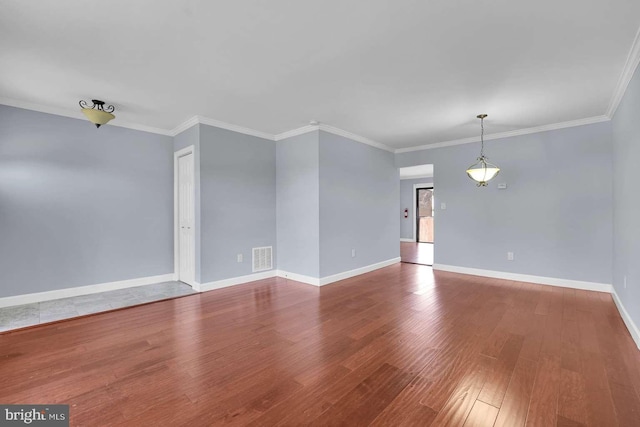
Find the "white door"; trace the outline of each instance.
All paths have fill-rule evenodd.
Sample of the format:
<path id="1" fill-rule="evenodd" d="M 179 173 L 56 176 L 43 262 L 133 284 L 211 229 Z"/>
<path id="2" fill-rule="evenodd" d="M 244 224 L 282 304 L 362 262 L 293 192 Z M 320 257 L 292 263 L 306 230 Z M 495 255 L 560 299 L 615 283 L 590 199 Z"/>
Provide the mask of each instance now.
<path id="1" fill-rule="evenodd" d="M 191 152 L 178 158 L 178 199 L 178 246 L 179 267 L 178 276 L 179 280 L 190 284 L 195 281 L 195 244 L 194 213 L 195 209 L 194 204 L 194 154 Z"/>

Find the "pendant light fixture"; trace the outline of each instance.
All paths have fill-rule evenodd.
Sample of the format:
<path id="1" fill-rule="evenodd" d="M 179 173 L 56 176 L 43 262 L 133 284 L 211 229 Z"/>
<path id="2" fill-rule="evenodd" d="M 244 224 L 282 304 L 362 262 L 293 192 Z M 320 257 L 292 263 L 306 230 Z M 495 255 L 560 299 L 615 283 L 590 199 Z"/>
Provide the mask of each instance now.
<path id="1" fill-rule="evenodd" d="M 476 163 L 469 167 L 466 171 L 467 175 L 473 180 L 477 182 L 477 186 L 487 186 L 487 182 L 497 176 L 500 170 L 497 166 L 492 164 L 487 161 L 488 160 L 484 155 L 484 120 L 487 116 L 487 114 L 481 114 L 477 116 L 481 121 L 481 151 Z"/>
<path id="2" fill-rule="evenodd" d="M 84 100 L 78 101 L 82 109 L 83 114 L 93 123 L 95 124 L 97 128 L 107 123 L 116 117 L 112 113 L 115 109 L 114 105 L 105 106 L 105 102 L 98 100 L 92 100 L 93 105 L 89 106 Z"/>

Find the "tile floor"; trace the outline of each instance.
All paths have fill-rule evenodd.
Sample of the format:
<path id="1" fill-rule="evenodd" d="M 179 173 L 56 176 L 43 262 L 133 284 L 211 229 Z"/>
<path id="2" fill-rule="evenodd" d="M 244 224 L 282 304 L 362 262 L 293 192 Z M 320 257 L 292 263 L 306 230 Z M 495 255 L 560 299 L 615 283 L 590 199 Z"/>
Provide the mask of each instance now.
<path id="1" fill-rule="evenodd" d="M 87 295 L 16 306 L 0 308 L 0 332 L 89 314 L 175 297 L 196 293 L 190 286 L 179 282 L 166 282 L 161 283 Z"/>

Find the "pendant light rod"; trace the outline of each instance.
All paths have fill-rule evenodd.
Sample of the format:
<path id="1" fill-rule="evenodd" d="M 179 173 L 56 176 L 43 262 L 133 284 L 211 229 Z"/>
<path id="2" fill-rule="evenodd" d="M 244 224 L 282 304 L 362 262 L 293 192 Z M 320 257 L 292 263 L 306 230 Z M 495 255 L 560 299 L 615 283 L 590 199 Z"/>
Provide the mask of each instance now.
<path id="1" fill-rule="evenodd" d="M 479 118 L 481 121 L 481 151 L 480 156 L 483 157 L 484 157 L 484 119 L 489 115 L 485 114 L 480 114 L 476 117 Z"/>

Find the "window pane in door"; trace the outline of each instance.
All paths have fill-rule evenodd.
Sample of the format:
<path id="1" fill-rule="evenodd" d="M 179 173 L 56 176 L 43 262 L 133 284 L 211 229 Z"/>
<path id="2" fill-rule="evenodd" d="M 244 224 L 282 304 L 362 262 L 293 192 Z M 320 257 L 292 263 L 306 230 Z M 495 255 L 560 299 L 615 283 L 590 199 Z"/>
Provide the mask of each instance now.
<path id="1" fill-rule="evenodd" d="M 417 193 L 418 201 L 418 213 L 417 217 L 418 223 L 418 242 L 433 243 L 434 239 L 433 232 L 433 189 L 418 189 Z"/>

